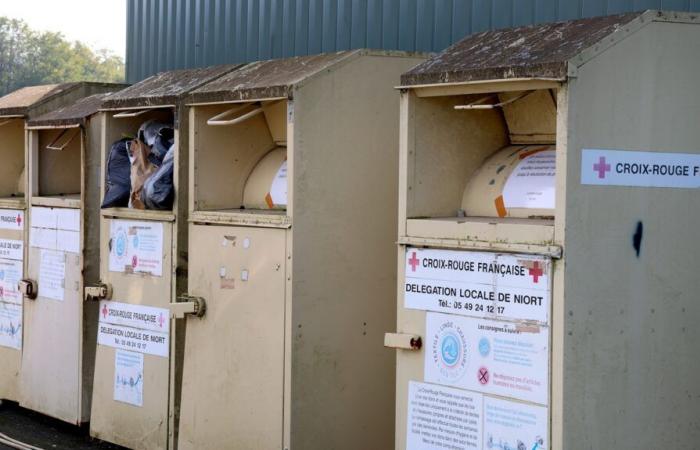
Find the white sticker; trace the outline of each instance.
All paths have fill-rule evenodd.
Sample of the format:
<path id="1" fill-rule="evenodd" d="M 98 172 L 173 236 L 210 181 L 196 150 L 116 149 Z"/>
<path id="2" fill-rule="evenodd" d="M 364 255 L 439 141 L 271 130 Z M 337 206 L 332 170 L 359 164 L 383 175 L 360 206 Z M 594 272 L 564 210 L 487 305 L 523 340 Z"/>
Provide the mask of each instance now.
<path id="1" fill-rule="evenodd" d="M 407 247 L 406 254 L 404 301 L 406 308 L 452 313 L 467 316 L 537 321 L 543 324 L 548 323 L 550 298 L 551 258 L 542 256 L 413 248 Z"/>
<path id="2" fill-rule="evenodd" d="M 42 249 L 40 256 L 40 262 L 38 286 L 38 295 L 42 297 L 63 301 L 64 299 L 64 292 L 66 257 L 65 253 L 57 251 Z"/>
<path id="3" fill-rule="evenodd" d="M 483 400 L 481 394 L 435 385 L 410 381 L 409 385 L 407 419 L 407 433 L 406 446 L 407 450 L 453 449 L 482 449 L 482 420 Z"/>
<path id="4" fill-rule="evenodd" d="M 509 176 L 503 189 L 503 200 L 506 208 L 554 209 L 555 205 L 555 182 L 556 154 L 555 150 L 544 150 L 529 155 L 523 158 Z"/>
<path id="5" fill-rule="evenodd" d="M 19 230 L 23 230 L 24 218 L 24 212 L 20 210 L 14 210 L 0 209 L 0 229 Z"/>
<path id="6" fill-rule="evenodd" d="M 75 253 L 80 253 L 80 210 L 70 209 L 33 207 L 31 211 L 30 247 Z"/>
<path id="7" fill-rule="evenodd" d="M 24 253 L 23 240 L 0 239 L 0 258 L 10 259 L 19 261 L 23 260 Z"/>
<path id="8" fill-rule="evenodd" d="M 164 256 L 163 251 L 163 224 L 158 222 L 141 222 L 118 220 L 112 220 L 110 226 L 110 247 L 109 268 L 110 272 L 134 273 L 144 273 L 162 277 L 162 268 Z"/>
<path id="9" fill-rule="evenodd" d="M 0 303 L 0 346 L 2 346 L 17 349 L 21 349 L 22 345 L 22 304 Z"/>
<path id="10" fill-rule="evenodd" d="M 509 449 L 544 450 L 548 448 L 548 410 L 544 407 L 526 404 L 488 397 L 484 397 L 484 449 Z"/>
<path id="11" fill-rule="evenodd" d="M 287 206 L 287 161 L 285 160 L 281 165 L 276 174 L 272 182 L 270 189 L 270 196 L 274 205 L 281 206 Z"/>
<path id="12" fill-rule="evenodd" d="M 143 406 L 144 354 L 125 350 L 116 349 L 115 354 L 114 400 L 119 401 L 140 407 Z"/>
<path id="13" fill-rule="evenodd" d="M 0 302 L 12 303 L 18 305 L 22 305 L 22 296 L 18 289 L 18 284 L 23 276 L 23 262 L 16 260 L 0 259 Z"/>
<path id="14" fill-rule="evenodd" d="M 669 153 L 661 152 L 609 150 L 597 149 L 583 149 L 581 163 L 581 184 L 593 185 L 684 188 L 694 189 L 700 187 L 700 154 Z"/>
<path id="15" fill-rule="evenodd" d="M 163 357 L 169 357 L 169 313 L 168 309 L 110 301 L 101 301 L 98 332 L 98 344 L 126 350 L 130 350 Z"/>
<path id="16" fill-rule="evenodd" d="M 535 326 L 522 329 L 517 324 L 428 312 L 426 319 L 425 380 L 431 382 L 529 401 L 546 405 L 548 401 L 549 375 L 548 328 Z"/>

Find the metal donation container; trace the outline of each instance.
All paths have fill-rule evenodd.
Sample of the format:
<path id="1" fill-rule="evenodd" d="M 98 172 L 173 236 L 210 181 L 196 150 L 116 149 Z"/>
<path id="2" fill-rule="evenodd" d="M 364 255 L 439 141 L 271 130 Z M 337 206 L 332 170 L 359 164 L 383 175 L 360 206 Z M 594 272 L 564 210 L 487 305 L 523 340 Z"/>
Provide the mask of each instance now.
<path id="1" fill-rule="evenodd" d="M 27 149 L 28 209 L 27 220 L 29 235 L 26 276 L 19 285 L 24 297 L 24 344 L 20 377 L 20 405 L 74 424 L 89 421 L 97 313 L 96 308 L 83 304 L 83 288 L 86 283 L 94 283 L 98 277 L 98 237 L 99 201 L 98 178 L 100 151 L 100 123 L 97 112 L 105 91 L 122 89 L 123 85 L 98 84 L 89 87 L 90 92 L 101 91 L 58 109 L 29 120 L 26 127 L 28 132 Z"/>
<path id="2" fill-rule="evenodd" d="M 190 107 L 190 191 L 189 294 L 170 307 L 175 318 L 188 314 L 183 367 L 178 449 L 329 449 L 390 448 L 393 439 L 394 365 L 390 354 L 381 347 L 382 332 L 396 319 L 391 297 L 395 287 L 394 252 L 398 122 L 398 94 L 393 90 L 402 72 L 423 60 L 417 56 L 367 51 L 353 51 L 251 63 L 193 91 L 186 100 Z"/>
<path id="3" fill-rule="evenodd" d="M 21 364 L 24 331 L 23 312 L 23 299 L 18 284 L 26 272 L 25 258 L 26 236 L 27 179 L 25 170 L 26 160 L 26 137 L 25 126 L 27 120 L 75 101 L 93 92 L 99 92 L 101 85 L 92 83 L 68 83 L 27 87 L 20 89 L 0 98 L 0 303 L 0 388 L 0 399 L 18 401 L 20 397 L 19 376 Z"/>
<path id="4" fill-rule="evenodd" d="M 170 377 L 169 357 L 176 347 L 175 328 L 169 320 L 168 306 L 177 292 L 185 292 L 187 268 L 186 212 L 187 204 L 187 132 L 187 114 L 182 113 L 180 99 L 188 91 L 227 72 L 230 68 L 214 67 L 201 69 L 179 70 L 160 73 L 106 98 L 103 102 L 101 177 L 104 186 L 111 188 L 112 164 L 126 153 L 116 153 L 119 142 L 124 142 L 133 161 L 130 174 L 131 190 L 128 207 L 103 207 L 100 219 L 100 283 L 91 289 L 92 299 L 100 299 L 90 432 L 95 437 L 134 449 L 163 449 L 168 447 L 168 434 L 174 430 L 170 424 L 174 419 L 176 400 Z M 150 162 L 156 151 L 170 151 L 170 179 L 163 178 L 163 186 L 169 184 L 174 197 L 170 198 L 171 207 L 164 209 L 143 209 L 142 198 L 134 187 L 145 174 L 153 174 Z M 153 149 L 145 160 L 139 160 L 146 143 Z M 101 196 L 104 206 L 109 203 L 104 189 Z M 161 156 L 161 167 L 166 167 L 169 159 Z"/>
<path id="5" fill-rule="evenodd" d="M 700 282 L 693 267 L 700 249 L 694 236 L 700 223 L 700 128 L 697 124 L 700 100 L 700 21 L 696 15 L 649 11 L 481 33 L 470 36 L 402 76 L 398 311 L 397 332 L 385 335 L 385 345 L 397 348 L 396 449 L 581 449 L 694 448 L 699 440 L 700 360 L 697 355 Z"/>

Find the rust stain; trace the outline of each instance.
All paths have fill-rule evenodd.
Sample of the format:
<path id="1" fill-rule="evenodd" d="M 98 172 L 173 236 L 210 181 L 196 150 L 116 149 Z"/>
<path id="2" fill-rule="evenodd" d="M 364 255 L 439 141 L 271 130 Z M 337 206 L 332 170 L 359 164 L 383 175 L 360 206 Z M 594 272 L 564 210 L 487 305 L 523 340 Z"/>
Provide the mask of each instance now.
<path id="1" fill-rule="evenodd" d="M 268 192 L 265 197 L 265 201 L 267 205 L 270 209 L 274 208 L 274 203 L 269 192 Z"/>
<path id="2" fill-rule="evenodd" d="M 502 195 L 498 197 L 497 197 L 494 202 L 497 213 L 499 217 L 506 217 L 507 215 L 507 211 L 504 204 L 504 200 Z"/>
<path id="3" fill-rule="evenodd" d="M 553 148 L 550 146 L 541 146 L 543 147 L 539 147 L 523 152 L 519 155 L 519 159 L 524 159 L 531 155 Z"/>

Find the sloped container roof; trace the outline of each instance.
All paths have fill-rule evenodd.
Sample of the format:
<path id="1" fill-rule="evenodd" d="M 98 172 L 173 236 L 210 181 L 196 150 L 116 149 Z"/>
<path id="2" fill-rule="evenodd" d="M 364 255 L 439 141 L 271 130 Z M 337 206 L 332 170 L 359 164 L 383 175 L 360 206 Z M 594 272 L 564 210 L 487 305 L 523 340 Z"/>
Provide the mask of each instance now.
<path id="1" fill-rule="evenodd" d="M 53 127 L 61 127 L 84 126 L 88 118 L 98 112 L 105 97 L 111 94 L 110 92 L 88 96 L 68 105 L 53 111 L 44 114 L 28 121 L 27 124 L 30 128 Z M 127 85 L 115 85 L 115 92 Z"/>
<path id="2" fill-rule="evenodd" d="M 19 89 L 0 98 L 0 116 L 17 116 L 24 117 L 31 116 L 33 111 L 53 100 L 55 100 L 64 95 L 68 95 L 82 88 L 87 92 L 91 90 L 100 91 L 112 85 L 107 83 L 83 82 L 71 82 L 73 83 L 53 84 L 43 85 L 27 87 Z"/>

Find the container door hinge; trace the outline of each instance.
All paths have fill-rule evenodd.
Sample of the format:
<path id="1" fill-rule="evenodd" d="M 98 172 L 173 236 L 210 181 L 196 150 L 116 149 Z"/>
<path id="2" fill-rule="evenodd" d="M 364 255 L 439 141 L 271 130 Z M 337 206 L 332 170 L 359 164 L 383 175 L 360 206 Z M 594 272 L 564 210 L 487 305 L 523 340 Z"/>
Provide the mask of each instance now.
<path id="1" fill-rule="evenodd" d="M 206 310 L 206 303 L 204 299 L 200 297 L 195 297 L 187 295 L 183 295 L 178 298 L 176 303 L 170 303 L 169 309 L 170 309 L 170 318 L 180 319 L 185 318 L 186 315 L 193 315 L 197 317 L 202 317 Z"/>
<path id="2" fill-rule="evenodd" d="M 421 336 L 411 334 L 397 333 L 385 333 L 384 342 L 384 347 L 409 350 L 420 350 L 422 347 L 422 340 Z"/>
<path id="3" fill-rule="evenodd" d="M 21 279 L 18 284 L 18 289 L 21 294 L 26 298 L 33 300 L 37 298 L 38 292 L 38 288 L 37 284 L 34 280 L 28 279 Z"/>
<path id="4" fill-rule="evenodd" d="M 86 286 L 84 290 L 84 301 L 92 301 L 107 300 L 111 299 L 112 295 L 112 286 L 104 283 L 99 284 L 94 286 Z"/>

